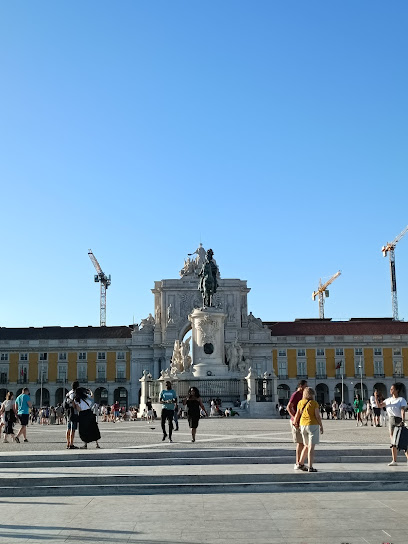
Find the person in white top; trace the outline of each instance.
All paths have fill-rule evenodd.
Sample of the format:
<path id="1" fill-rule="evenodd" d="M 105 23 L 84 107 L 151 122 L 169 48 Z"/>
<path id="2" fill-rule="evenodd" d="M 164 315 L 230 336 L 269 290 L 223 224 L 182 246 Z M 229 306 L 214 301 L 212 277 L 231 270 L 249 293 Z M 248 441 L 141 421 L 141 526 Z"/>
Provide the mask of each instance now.
<path id="1" fill-rule="evenodd" d="M 377 402 L 377 406 L 381 408 L 385 407 L 389 418 L 389 427 L 391 439 L 393 438 L 393 433 L 396 426 L 403 425 L 405 422 L 405 409 L 407 406 L 407 401 L 403 398 L 399 396 L 399 391 L 397 385 L 393 384 L 390 389 L 390 394 L 393 395 L 382 402 Z M 397 448 L 391 445 L 392 459 L 388 466 L 397 466 Z M 405 454 L 408 461 L 408 452 L 405 450 Z"/>
<path id="2" fill-rule="evenodd" d="M 381 408 L 378 408 L 377 403 L 377 402 L 381 402 L 381 400 L 377 390 L 374 390 L 373 394 L 370 398 L 370 402 L 374 413 L 374 423 L 376 427 L 381 427 L 380 420 L 381 412 Z"/>

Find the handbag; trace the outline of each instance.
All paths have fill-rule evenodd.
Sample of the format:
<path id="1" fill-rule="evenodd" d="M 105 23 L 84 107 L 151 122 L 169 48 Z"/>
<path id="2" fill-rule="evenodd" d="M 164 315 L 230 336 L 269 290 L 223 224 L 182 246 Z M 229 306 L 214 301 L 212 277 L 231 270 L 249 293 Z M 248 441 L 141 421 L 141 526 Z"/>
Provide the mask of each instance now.
<path id="1" fill-rule="evenodd" d="M 300 424 L 300 420 L 303 413 L 303 412 L 310 401 L 309 399 L 308 401 L 304 406 L 300 412 L 298 410 L 293 421 L 293 423 L 292 423 L 295 428 L 299 428 Z"/>

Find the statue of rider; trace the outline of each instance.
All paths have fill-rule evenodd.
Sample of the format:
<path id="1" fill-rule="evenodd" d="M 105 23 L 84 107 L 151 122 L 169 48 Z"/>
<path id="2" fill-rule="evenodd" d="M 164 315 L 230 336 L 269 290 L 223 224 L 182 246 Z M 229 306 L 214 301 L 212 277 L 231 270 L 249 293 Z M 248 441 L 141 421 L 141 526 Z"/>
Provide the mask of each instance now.
<path id="1" fill-rule="evenodd" d="M 198 288 L 202 294 L 204 307 L 212 307 L 212 296 L 216 293 L 218 285 L 217 277 L 218 273 L 218 267 L 213 260 L 213 253 L 212 249 L 208 249 L 206 255 L 206 259 L 198 275 L 200 279 Z"/>

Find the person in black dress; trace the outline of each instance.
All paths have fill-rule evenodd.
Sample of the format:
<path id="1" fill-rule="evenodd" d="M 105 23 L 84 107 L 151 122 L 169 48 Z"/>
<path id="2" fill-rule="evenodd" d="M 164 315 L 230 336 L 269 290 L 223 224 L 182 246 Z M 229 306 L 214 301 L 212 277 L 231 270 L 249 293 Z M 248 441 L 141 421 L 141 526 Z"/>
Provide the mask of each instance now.
<path id="1" fill-rule="evenodd" d="M 191 427 L 192 438 L 192 442 L 195 443 L 196 432 L 198 425 L 200 417 L 200 409 L 204 412 L 207 417 L 209 413 L 207 413 L 200 397 L 199 390 L 195 387 L 190 387 L 187 398 L 183 400 L 183 404 L 187 405 L 187 416 L 190 429 Z"/>

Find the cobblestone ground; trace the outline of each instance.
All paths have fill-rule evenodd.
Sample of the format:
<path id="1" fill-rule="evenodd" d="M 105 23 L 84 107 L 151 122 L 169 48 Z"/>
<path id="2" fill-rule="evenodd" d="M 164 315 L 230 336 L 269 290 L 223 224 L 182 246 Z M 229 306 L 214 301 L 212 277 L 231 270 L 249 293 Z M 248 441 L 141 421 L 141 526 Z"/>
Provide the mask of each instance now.
<path id="1" fill-rule="evenodd" d="M 159 419 L 151 425 L 143 421 L 108 423 L 100 422 L 101 448 L 158 447 L 170 448 L 176 445 L 189 448 L 199 445 L 207 448 L 234 447 L 269 447 L 273 445 L 280 447 L 291 446 L 291 437 L 288 420 L 272 419 L 250 419 L 236 417 L 232 418 L 218 418 L 200 419 L 196 444 L 191 444 L 187 420 L 180 420 L 179 431 L 174 433 L 173 444 L 161 442 L 162 434 Z M 324 433 L 319 447 L 337 447 L 343 449 L 353 446 L 377 446 L 389 444 L 388 428 L 364 427 L 356 427 L 355 420 L 338 421 L 324 420 Z M 65 425 L 41 425 L 29 425 L 27 432 L 28 443 L 16 444 L 0 442 L 0 453 L 15 451 L 44 451 L 65 449 Z M 76 440 L 80 446 L 79 436 Z M 17 431 L 20 425 L 16 425 Z"/>
<path id="2" fill-rule="evenodd" d="M 307 484 L 302 492 L 260 492 L 233 493 L 220 491 L 216 493 L 184 492 L 175 494 L 172 488 L 159 494 L 104 496 L 93 491 L 91 497 L 76 493 L 75 483 L 61 496 L 0 497 L 0 544 L 38 543 L 57 544 L 68 542 L 79 544 L 113 543 L 118 544 L 178 544 L 182 543 L 201 544 L 209 543 L 226 544 L 408 544 L 408 522 L 406 518 L 407 491 L 340 491 L 328 480 L 322 491 L 309 491 Z M 288 420 L 257 420 L 234 418 L 230 419 L 204 419 L 200 421 L 196 444 L 191 443 L 187 421 L 180 420 L 180 430 L 174 433 L 174 443 L 163 442 L 159 420 L 152 425 L 142 422 L 100 423 L 102 452 L 119 457 L 121 452 L 140 448 L 155 451 L 175 449 L 187 460 L 192 449 L 208 450 L 212 448 L 244 450 L 256 460 L 258 448 L 293 449 Z M 389 438 L 387 428 L 356 427 L 355 421 L 325 421 L 322 441 L 318 448 L 336 452 L 346 452 L 355 448 L 379 449 L 388 456 Z M 25 453 L 49 453 L 65 451 L 65 426 L 48 426 L 30 425 L 28 429 L 28 443 L 0 443 L 0 458 L 15 451 L 17 460 Z M 244 464 L 189 466 L 188 462 L 178 466 L 168 461 L 156 470 L 158 483 L 163 474 L 189 473 L 194 486 L 194 474 L 218 470 L 227 476 L 232 473 L 244 475 L 283 471 L 294 477 L 293 461 L 285 465 L 271 465 Z M 376 471 L 406 471 L 406 465 L 387 467 L 387 461 L 355 464 L 353 470 L 366 471 L 375 478 Z M 2 473 L 19 471 L 19 477 L 39 478 L 46 472 L 50 474 L 57 469 L 36 468 L 34 463 L 30 468 L 3 468 Z M 100 466 L 96 458 L 89 466 L 105 475 L 119 473 L 118 469 Z M 145 471 L 155 478 L 155 471 L 148 466 L 143 469 L 128 466 L 126 472 Z M 319 467 L 322 473 L 329 470 L 323 462 Z M 211 458 L 215 454 L 214 450 L 204 454 Z M 302 473 L 307 479 L 315 475 Z M 64 471 L 75 473 L 67 466 Z"/>

